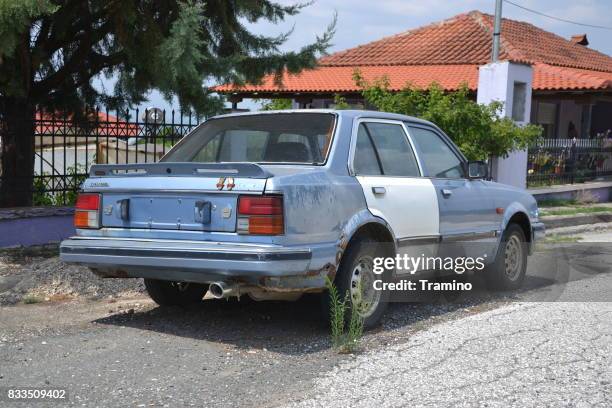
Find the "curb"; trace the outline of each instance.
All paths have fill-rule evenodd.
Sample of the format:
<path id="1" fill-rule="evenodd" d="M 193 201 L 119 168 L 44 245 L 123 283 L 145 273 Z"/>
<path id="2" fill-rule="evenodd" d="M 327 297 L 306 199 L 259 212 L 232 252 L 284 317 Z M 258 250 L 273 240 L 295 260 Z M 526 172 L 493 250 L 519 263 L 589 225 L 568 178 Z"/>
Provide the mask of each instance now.
<path id="1" fill-rule="evenodd" d="M 588 214 L 565 216 L 549 216 L 541 217 L 541 220 L 547 229 L 551 229 L 584 225 L 588 225 L 606 223 L 612 222 L 612 213 L 595 213 L 593 214 Z"/>
<path id="2" fill-rule="evenodd" d="M 59 256 L 59 242 L 55 242 L 42 245 L 24 246 L 20 246 L 6 247 L 0 248 L 0 257 L 18 258 L 31 257 L 40 257 L 47 258 L 57 256 Z"/>
<path id="3" fill-rule="evenodd" d="M 555 236 L 577 235 L 583 233 L 588 233 L 605 231 L 612 230 L 612 223 L 597 223 L 595 224 L 586 224 L 580 225 L 555 228 L 546 230 L 546 237 Z"/>

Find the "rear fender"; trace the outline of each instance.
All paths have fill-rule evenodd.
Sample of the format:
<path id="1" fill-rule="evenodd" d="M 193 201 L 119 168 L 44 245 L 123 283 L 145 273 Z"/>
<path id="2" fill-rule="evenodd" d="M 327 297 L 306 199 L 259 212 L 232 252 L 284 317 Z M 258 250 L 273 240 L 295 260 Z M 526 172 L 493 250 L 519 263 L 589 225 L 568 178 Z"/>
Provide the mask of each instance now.
<path id="1" fill-rule="evenodd" d="M 367 209 L 362 209 L 351 217 L 344 226 L 338 241 L 336 257 L 336 269 L 339 267 L 342 257 L 350 242 L 355 236 L 361 228 L 369 224 L 375 224 L 379 225 L 389 232 L 390 235 L 393 239 L 392 243 L 395 254 L 397 251 L 395 235 L 390 225 L 383 219 L 374 215 Z"/>

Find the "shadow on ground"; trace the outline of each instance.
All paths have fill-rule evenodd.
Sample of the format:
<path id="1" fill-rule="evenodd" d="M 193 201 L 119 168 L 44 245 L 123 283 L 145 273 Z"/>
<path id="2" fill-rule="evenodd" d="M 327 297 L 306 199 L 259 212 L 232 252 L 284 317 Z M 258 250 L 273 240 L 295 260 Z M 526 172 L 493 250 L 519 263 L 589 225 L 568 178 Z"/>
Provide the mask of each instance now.
<path id="1" fill-rule="evenodd" d="M 96 320 L 99 324 L 123 326 L 178 336 L 232 345 L 239 349 L 266 349 L 286 354 L 311 353 L 330 348 L 328 325 L 322 319 L 318 296 L 306 295 L 296 302 L 269 301 L 265 302 L 244 301 L 206 300 L 189 308 L 155 308 L 131 314 L 114 315 Z M 582 254 L 574 251 L 571 262 L 578 267 L 569 267 L 565 257 L 559 258 L 556 253 L 540 253 L 530 260 L 527 277 L 521 290 L 510 292 L 492 292 L 487 290 L 481 275 L 464 276 L 461 280 L 473 284 L 473 289 L 468 292 L 448 292 L 442 295 L 418 293 L 408 298 L 394 298 L 382 323 L 373 333 L 390 332 L 413 326 L 417 327 L 437 318 L 451 317 L 454 313 L 468 309 L 488 309 L 514 301 L 556 301 L 563 292 L 566 284 L 572 280 L 585 279 L 611 270 L 607 250 L 600 254 L 604 262 L 597 262 L 597 267 L 585 269 L 584 265 L 587 261 L 593 263 L 595 254 L 592 249 Z"/>

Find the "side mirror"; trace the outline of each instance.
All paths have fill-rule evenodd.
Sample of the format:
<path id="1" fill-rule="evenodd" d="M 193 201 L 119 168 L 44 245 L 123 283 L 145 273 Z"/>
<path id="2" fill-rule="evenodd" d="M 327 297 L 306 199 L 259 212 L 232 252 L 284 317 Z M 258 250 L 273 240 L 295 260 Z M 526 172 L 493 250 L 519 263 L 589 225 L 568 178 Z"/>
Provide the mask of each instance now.
<path id="1" fill-rule="evenodd" d="M 483 161 L 472 161 L 468 163 L 468 177 L 471 179 L 484 179 L 488 178 L 488 164 Z"/>

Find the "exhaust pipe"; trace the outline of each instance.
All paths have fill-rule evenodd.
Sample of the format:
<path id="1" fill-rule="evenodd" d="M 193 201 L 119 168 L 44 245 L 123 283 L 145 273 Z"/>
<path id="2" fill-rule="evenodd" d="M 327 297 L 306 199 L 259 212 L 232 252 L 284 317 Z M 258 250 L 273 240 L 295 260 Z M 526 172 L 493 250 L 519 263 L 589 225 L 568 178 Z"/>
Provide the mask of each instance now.
<path id="1" fill-rule="evenodd" d="M 236 286 L 231 286 L 224 282 L 220 281 L 218 282 L 214 282 L 209 285 L 209 290 L 211 294 L 214 298 L 219 299 L 226 298 L 232 296 L 237 296 L 238 292 Z"/>

